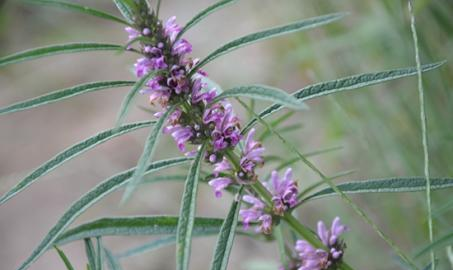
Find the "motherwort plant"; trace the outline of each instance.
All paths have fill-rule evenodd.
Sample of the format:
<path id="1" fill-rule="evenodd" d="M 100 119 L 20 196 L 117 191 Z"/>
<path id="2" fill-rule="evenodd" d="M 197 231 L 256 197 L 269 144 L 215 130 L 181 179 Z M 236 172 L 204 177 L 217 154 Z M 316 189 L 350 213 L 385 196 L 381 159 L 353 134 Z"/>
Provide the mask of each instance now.
<path id="1" fill-rule="evenodd" d="M 337 186 L 293 147 L 264 119 L 284 107 L 297 110 L 307 109 L 302 101 L 336 92 L 354 89 L 412 75 L 439 67 L 442 63 L 357 75 L 333 81 L 308 86 L 290 95 L 273 87 L 261 85 L 246 85 L 224 90 L 211 86 L 213 81 L 202 68 L 211 61 L 235 49 L 267 38 L 321 26 L 342 18 L 345 14 L 331 14 L 296 22 L 244 36 L 228 43 L 201 59 L 191 57 L 192 44 L 183 37 L 184 33 L 211 13 L 235 1 L 231 0 L 220 1 L 202 11 L 182 27 L 176 21 L 175 16 L 163 21 L 159 17 L 160 0 L 154 8 L 146 0 L 113 0 L 125 19 L 69 2 L 50 0 L 38 0 L 30 2 L 66 8 L 124 24 L 128 39 L 125 45 L 90 43 L 76 43 L 50 46 L 18 53 L 0 59 L 0 66 L 54 54 L 99 50 L 125 51 L 138 55 L 133 69 L 138 81 L 114 81 L 89 83 L 57 91 L 37 98 L 0 108 L 1 115 L 61 100 L 76 95 L 112 87 L 132 86 L 120 109 L 116 126 L 67 149 L 38 168 L 0 198 L 0 203 L 4 203 L 41 177 L 66 161 L 91 148 L 114 137 L 142 128 L 153 126 L 146 141 L 143 153 L 135 167 L 109 178 L 94 188 L 72 205 L 45 237 L 41 243 L 18 269 L 26 269 L 50 247 L 84 239 L 89 260 L 88 267 L 92 270 L 101 269 L 105 258 L 112 269 L 120 269 L 119 260 L 127 255 L 114 254 L 101 243 L 100 238 L 112 235 L 138 235 L 145 234 L 168 235 L 147 248 L 176 242 L 176 269 L 188 269 L 192 236 L 219 234 L 211 269 L 226 269 L 235 234 L 239 232 L 252 237 L 259 235 L 268 240 L 276 240 L 279 247 L 281 269 L 315 270 L 353 269 L 344 259 L 346 244 L 340 237 L 348 229 L 336 216 L 329 229 L 319 220 L 316 234 L 293 215 L 294 210 L 313 198 L 337 194 L 355 210 L 390 246 L 397 255 L 410 267 L 417 268 L 416 263 L 399 249 L 345 193 L 352 192 L 380 192 L 387 187 L 389 192 L 402 192 L 425 189 L 425 181 L 421 178 L 408 179 L 403 178 L 347 183 Z M 123 201 L 129 199 L 140 185 L 145 174 L 191 161 L 187 176 L 179 216 L 147 216 L 128 218 L 105 218 L 67 230 L 68 226 L 86 209 L 111 192 L 125 185 Z M 257 139 L 254 125 L 259 122 L 295 152 L 303 163 L 315 171 L 329 187 L 315 192 L 313 187 L 305 187 L 304 181 L 294 176 L 290 167 L 281 175 L 276 167 L 267 178 L 256 171 L 265 163 L 265 146 Z M 215 198 L 221 198 L 226 191 L 235 195 L 226 219 L 196 217 L 195 211 L 198 185 L 200 181 L 211 185 Z M 154 115 L 156 120 L 124 124 L 132 99 L 141 93 L 157 111 Z M 166 160 L 152 161 L 154 151 L 162 134 L 172 136 L 183 156 Z M 242 101 L 241 96 L 275 103 L 260 113 L 256 113 Z M 235 98 L 251 112 L 253 119 L 245 124 L 235 112 L 230 98 Z M 430 188 L 445 188 L 453 186 L 453 179 L 432 179 Z M 201 172 L 202 163 L 206 163 L 210 170 L 204 177 Z M 70 264 L 64 253 L 57 248 L 69 269 Z M 92 246 L 91 238 L 97 238 L 97 252 Z"/>

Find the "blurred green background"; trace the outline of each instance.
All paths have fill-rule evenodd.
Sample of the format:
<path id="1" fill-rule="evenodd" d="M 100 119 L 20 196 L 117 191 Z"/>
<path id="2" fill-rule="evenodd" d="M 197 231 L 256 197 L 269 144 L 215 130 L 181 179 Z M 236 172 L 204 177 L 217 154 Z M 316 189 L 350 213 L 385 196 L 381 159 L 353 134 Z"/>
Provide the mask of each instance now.
<path id="1" fill-rule="evenodd" d="M 201 57 L 233 38 L 268 27 L 322 14 L 343 11 L 351 13 L 344 20 L 317 29 L 282 37 L 250 46 L 223 57 L 205 67 L 211 77 L 225 88 L 246 83 L 260 83 L 276 86 L 291 92 L 309 84 L 355 74 L 415 65 L 407 5 L 407 1 L 311 0 L 243 0 L 209 17 L 186 34 L 194 47 L 194 56 Z M 416 78 L 412 77 L 376 86 L 316 99 L 309 102 L 310 111 L 297 113 L 288 120 L 287 126 L 302 125 L 299 129 L 284 133 L 303 153 L 341 145 L 342 149 L 310 159 L 327 175 L 334 175 L 342 171 L 355 170 L 354 174 L 342 178 L 337 182 L 385 177 L 423 175 L 423 163 Z M 139 131 L 104 144 L 63 166 L 0 208 L 0 260 L 2 269 L 14 269 L 24 260 L 70 204 L 97 183 L 119 171 L 134 166 L 141 152 L 147 131 Z M 0 192 L 5 192 L 30 171 L 63 149 L 99 131 L 113 127 L 120 102 L 129 89 L 123 88 L 93 93 L 36 109 L 0 117 Z M 416 13 L 422 63 L 448 60 L 442 68 L 424 74 L 428 123 L 431 176 L 452 176 L 453 130 L 452 60 L 453 44 L 453 2 L 449 0 L 416 0 Z M 127 37 L 121 26 L 97 19 L 56 9 L 27 5 L 15 0 L 0 4 L 0 56 L 25 49 L 57 43 L 84 41 L 124 43 Z M 105 53 L 101 52 L 58 56 L 15 65 L 0 69 L 0 106 L 80 83 L 102 80 L 133 79 L 130 69 L 134 61 L 134 55 Z M 410 255 L 427 244 L 425 192 L 399 194 L 357 195 L 351 196 L 389 236 Z M 357 269 L 401 269 L 390 249 L 354 212 L 337 197 L 309 202 L 297 213 L 302 221 L 313 227 L 319 219 L 329 221 L 338 214 L 352 231 L 345 236 L 348 246 L 346 258 Z M 178 214 L 181 191 L 181 183 L 160 183 L 143 187 L 127 205 L 119 206 L 120 192 L 115 193 L 94 206 L 78 219 L 76 225 L 101 216 L 151 214 Z M 275 269 L 278 264 L 278 253 L 275 245 L 238 237 L 234 246 L 229 269 Z M 174 246 L 122 261 L 124 269 L 174 269 Z M 453 222 L 451 206 L 453 200 L 451 191 L 433 191 L 435 237 L 451 232 Z M 182 24 L 213 1 L 204 0 L 190 1 L 162 0 L 162 16 L 166 18 L 174 14 Z M 202 185 L 197 214 L 224 217 L 231 199 L 228 195 L 217 201 L 209 188 Z M 192 262 L 193 269 L 208 269 L 216 237 L 195 240 Z M 82 242 L 62 247 L 79 270 L 84 268 L 85 260 Z M 29 269 L 63 269 L 63 264 L 54 252 L 49 252 Z M 150 238 L 105 239 L 114 251 L 120 251 L 150 240 Z M 302 189 L 319 180 L 310 170 L 300 164 L 294 164 L 296 175 Z M 265 143 L 269 154 L 292 158 L 277 139 L 267 139 Z M 107 0 L 85 0 L 77 2 L 118 14 L 113 5 Z M 176 156 L 178 150 L 167 137 L 159 147 L 160 157 Z M 438 269 L 453 269 L 444 247 L 435 251 L 439 261 Z M 128 118 L 132 121 L 151 117 L 137 106 Z M 261 170 L 265 176 L 276 164 L 271 162 Z M 148 106 L 144 97 L 138 100 L 139 106 Z M 428 262 L 428 257 L 417 260 L 421 264 Z M 245 121 L 247 114 L 237 106 Z"/>

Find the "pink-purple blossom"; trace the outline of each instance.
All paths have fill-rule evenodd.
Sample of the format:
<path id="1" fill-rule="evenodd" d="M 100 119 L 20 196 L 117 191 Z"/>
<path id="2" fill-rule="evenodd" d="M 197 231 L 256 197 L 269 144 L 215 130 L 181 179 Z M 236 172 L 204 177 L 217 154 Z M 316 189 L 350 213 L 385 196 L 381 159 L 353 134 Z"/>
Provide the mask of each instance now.
<path id="1" fill-rule="evenodd" d="M 174 42 L 177 36 L 182 29 L 176 22 L 176 16 L 171 16 L 166 22 L 164 28 L 164 32 L 165 36 L 169 38 L 171 42 Z"/>
<path id="2" fill-rule="evenodd" d="M 272 171 L 270 181 L 267 183 L 265 183 L 266 188 L 270 191 L 272 195 L 273 209 L 274 213 L 278 215 L 283 215 L 284 212 L 294 207 L 297 203 L 298 190 L 297 183 L 293 180 L 292 169 L 288 167 L 283 177 L 284 178 L 280 178 L 277 171 Z"/>

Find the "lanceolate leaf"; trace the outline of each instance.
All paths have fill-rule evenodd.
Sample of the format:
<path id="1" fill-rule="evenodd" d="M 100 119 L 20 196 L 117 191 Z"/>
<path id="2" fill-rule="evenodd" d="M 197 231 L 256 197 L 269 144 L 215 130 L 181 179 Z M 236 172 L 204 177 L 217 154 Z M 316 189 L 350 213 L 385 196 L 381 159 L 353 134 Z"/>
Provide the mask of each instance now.
<path id="1" fill-rule="evenodd" d="M 160 136 L 162 132 L 163 127 L 168 117 L 173 111 L 175 107 L 172 107 L 167 109 L 167 110 L 159 119 L 150 133 L 146 141 L 144 149 L 130 182 L 127 186 L 125 191 L 123 195 L 122 202 L 124 202 L 129 199 L 133 192 L 140 183 L 142 179 L 148 165 L 153 154 Z"/>
<path id="2" fill-rule="evenodd" d="M 374 73 L 368 73 L 356 75 L 336 80 L 316 84 L 305 87 L 293 93 L 293 96 L 302 101 L 308 100 L 317 97 L 344 91 L 351 90 L 385 82 L 405 77 L 417 75 L 417 71 L 415 67 L 410 67 L 408 68 L 404 68 L 396 69 Z M 282 108 L 282 106 L 278 104 L 274 104 L 262 111 L 259 115 L 262 119 L 276 112 Z M 422 65 L 422 71 L 424 72 L 438 68 L 446 62 L 438 62 L 432 64 Z M 258 120 L 255 118 L 244 126 L 242 133 L 246 133 Z"/>
<path id="3" fill-rule="evenodd" d="M 362 193 L 384 193 L 409 192 L 422 191 L 426 189 L 426 183 L 424 177 L 410 177 L 406 178 L 394 178 L 378 179 L 359 181 L 349 182 L 336 185 L 340 190 L 347 194 Z M 431 178 L 431 189 L 438 189 L 453 188 L 453 178 Z M 337 194 L 332 188 L 327 188 L 308 196 L 305 200 L 335 195 Z"/>
<path id="4" fill-rule="evenodd" d="M 121 125 L 126 117 L 132 102 L 138 91 L 142 89 L 145 85 L 152 77 L 156 76 L 157 72 L 150 72 L 150 73 L 144 76 L 138 81 L 137 81 L 124 99 L 121 105 L 120 111 L 117 118 L 116 125 L 117 127 Z"/>
<path id="5" fill-rule="evenodd" d="M 134 256 L 157 249 L 161 248 L 162 247 L 174 244 L 176 241 L 176 235 L 169 235 L 171 236 L 166 236 L 161 238 L 131 249 L 125 251 L 117 255 L 116 257 L 120 259 Z"/>
<path id="6" fill-rule="evenodd" d="M 138 129 L 151 126 L 154 122 L 150 121 L 141 122 L 124 125 L 116 129 L 112 129 L 99 133 L 94 136 L 87 139 L 68 148 L 51 159 L 39 167 L 27 176 L 9 191 L 7 193 L 0 197 L 0 205 L 4 203 L 36 181 L 42 176 L 52 171 L 64 163 L 96 146 L 113 138 Z"/>
<path id="7" fill-rule="evenodd" d="M 127 21 L 131 24 L 135 23 L 134 22 L 134 17 L 132 8 L 130 5 L 129 1 L 123 0 L 113 0 L 114 3 L 117 7 L 120 12 Z"/>
<path id="8" fill-rule="evenodd" d="M 50 93 L 34 98 L 24 101 L 16 103 L 6 107 L 0 108 L 0 115 L 11 113 L 24 110 L 59 101 L 72 97 L 83 94 L 95 91 L 112 88 L 129 86 L 134 85 L 135 81 L 105 81 L 103 82 L 96 82 L 84 84 L 79 85 L 64 89 L 54 91 Z"/>
<path id="9" fill-rule="evenodd" d="M 432 243 L 423 248 L 419 251 L 416 253 L 415 258 L 417 258 L 431 251 L 432 250 L 443 247 L 453 244 L 453 231 L 450 232 L 442 236 L 436 240 Z"/>
<path id="10" fill-rule="evenodd" d="M 110 193 L 116 190 L 123 185 L 130 179 L 134 172 L 135 167 L 114 176 L 101 183 L 84 195 L 69 208 L 44 238 L 38 246 L 32 253 L 23 263 L 18 269 L 21 270 L 25 270 L 47 250 L 70 224 L 81 214 L 92 205 Z M 190 158 L 173 158 L 175 159 L 164 160 L 153 162 L 146 168 L 146 172 L 152 172 L 187 162 Z"/>
<path id="11" fill-rule="evenodd" d="M 229 89 L 224 91 L 215 98 L 212 102 L 213 104 L 223 99 L 233 97 L 246 97 L 263 100 L 270 101 L 280 104 L 282 106 L 289 107 L 295 109 L 306 109 L 307 107 L 301 102 L 294 97 L 279 89 L 267 86 L 261 85 L 251 85 L 249 86 L 242 86 Z"/>
<path id="12" fill-rule="evenodd" d="M 102 11 L 97 10 L 89 7 L 76 4 L 70 2 L 54 0 L 27 0 L 28 3 L 53 6 L 55 7 L 59 7 L 67 10 L 79 12 L 90 15 L 100 18 L 120 23 L 127 25 L 131 25 L 130 24 L 122 19 Z"/>
<path id="13" fill-rule="evenodd" d="M 84 239 L 85 238 L 112 236 L 128 236 L 151 235 L 175 235 L 177 230 L 178 218 L 177 216 L 137 216 L 135 217 L 112 217 L 99 219 L 88 223 L 83 224 L 67 231 L 59 236 L 55 243 L 61 246 L 68 243 Z M 197 235 L 205 235 L 219 232 L 223 219 L 213 218 L 199 217 L 194 219 L 194 227 L 193 232 Z"/>
<path id="14" fill-rule="evenodd" d="M 197 193 L 200 174 L 200 170 L 202 159 L 203 159 L 205 146 L 203 145 L 198 151 L 190 169 L 187 177 L 183 195 L 176 235 L 177 239 L 176 258 L 177 270 L 184 270 L 188 269 L 190 256 L 192 235 L 194 226 Z"/>
<path id="15" fill-rule="evenodd" d="M 65 265 L 67 270 L 74 270 L 74 268 L 67 257 L 65 253 L 56 246 L 53 247 L 56 249 L 56 250 L 59 256 L 62 260 Z"/>
<path id="16" fill-rule="evenodd" d="M 191 72 L 193 73 L 197 70 L 213 60 L 219 57 L 232 51 L 250 44 L 259 41 L 271 38 L 282 35 L 304 30 L 309 29 L 329 23 L 338 20 L 346 15 L 342 13 L 335 13 L 308 19 L 262 31 L 244 36 L 228 43 L 224 45 L 210 54 L 196 65 Z"/>
<path id="17" fill-rule="evenodd" d="M 234 239 L 237 225 L 238 221 L 238 214 L 239 214 L 242 191 L 242 187 L 238 194 L 238 197 L 234 200 L 232 204 L 229 212 L 222 226 L 217 242 L 213 260 L 211 266 L 211 270 L 223 270 L 227 269 L 229 258 L 233 244 Z"/>
<path id="18" fill-rule="evenodd" d="M 0 58 L 0 67 L 6 65 L 35 59 L 47 56 L 55 55 L 59 54 L 80 52 L 93 51 L 98 51 L 102 50 L 115 51 L 122 50 L 124 46 L 112 44 L 96 43 L 70 43 L 68 44 L 63 44 L 55 45 L 44 47 L 37 48 L 24 51 L 11 55 Z"/>
<path id="19" fill-rule="evenodd" d="M 178 35 L 176 39 L 178 39 L 188 30 L 202 20 L 212 13 L 226 6 L 227 5 L 231 4 L 237 0 L 222 0 L 224 1 L 219 1 L 216 3 L 210 6 L 199 13 L 195 16 L 186 24 Z"/>

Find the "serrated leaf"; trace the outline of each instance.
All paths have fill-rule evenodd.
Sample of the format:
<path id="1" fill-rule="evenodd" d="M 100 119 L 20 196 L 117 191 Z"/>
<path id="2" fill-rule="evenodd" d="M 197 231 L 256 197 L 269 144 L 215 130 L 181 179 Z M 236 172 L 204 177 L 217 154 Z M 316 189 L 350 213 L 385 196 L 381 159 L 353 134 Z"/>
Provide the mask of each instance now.
<path id="1" fill-rule="evenodd" d="M 110 250 L 104 247 L 104 252 L 107 263 L 108 266 L 110 270 L 122 270 L 121 264 L 120 263 L 117 259 L 112 253 Z"/>
<path id="2" fill-rule="evenodd" d="M 407 192 L 411 192 L 422 191 L 426 189 L 426 182 L 424 177 L 409 177 L 405 178 L 393 178 L 377 179 L 349 182 L 336 185 L 340 190 L 347 194 L 362 193 L 384 193 Z M 453 178 L 431 178 L 431 189 L 438 189 L 453 188 Z M 330 188 L 326 188 L 311 195 L 303 200 L 308 200 L 327 196 L 336 195 L 335 191 Z"/>
<path id="3" fill-rule="evenodd" d="M 450 232 L 440 237 L 428 245 L 421 249 L 416 253 L 414 257 L 417 258 L 431 251 L 432 250 L 442 247 L 444 247 L 453 243 L 453 231 L 450 231 Z"/>
<path id="4" fill-rule="evenodd" d="M 10 64 L 31 60 L 43 57 L 48 56 L 67 53 L 71 53 L 93 51 L 119 51 L 123 49 L 123 46 L 114 44 L 96 43 L 70 43 L 68 44 L 64 44 L 54 45 L 32 49 L 16 53 L 12 55 L 6 56 L 0 58 L 0 67 Z"/>
<path id="5" fill-rule="evenodd" d="M 104 81 L 102 82 L 96 82 L 84 84 L 79 85 L 68 88 L 57 90 L 47 94 L 34 98 L 24 101 L 13 104 L 6 107 L 0 108 L 0 115 L 11 113 L 33 108 L 44 105 L 59 101 L 72 97 L 90 92 L 112 88 L 122 87 L 134 85 L 135 81 Z"/>
<path id="6" fill-rule="evenodd" d="M 196 15 L 188 22 L 185 25 L 177 36 L 176 40 L 177 40 L 187 31 L 199 22 L 208 16 L 212 13 L 236 1 L 237 0 L 222 0 L 224 1 L 219 1 L 205 9 Z"/>
<path id="7" fill-rule="evenodd" d="M 4 203 L 35 182 L 42 176 L 43 176 L 60 166 L 64 163 L 102 143 L 103 143 L 115 137 L 143 128 L 151 126 L 154 122 L 150 121 L 142 122 L 128 124 L 117 128 L 104 131 L 93 136 L 66 149 L 36 169 L 17 184 L 9 191 L 0 197 L 0 205 Z"/>
<path id="8" fill-rule="evenodd" d="M 54 0 L 26 0 L 26 2 L 34 4 L 46 5 L 49 6 L 62 8 L 70 11 L 74 11 L 94 16 L 100 18 L 115 22 L 121 23 L 126 25 L 130 25 L 129 23 L 122 19 L 110 14 L 103 11 L 97 10 L 89 7 L 76 4 L 70 2 Z"/>
<path id="9" fill-rule="evenodd" d="M 241 188 L 238 194 L 238 198 L 235 198 L 231 206 L 228 214 L 222 225 L 216 245 L 214 256 L 211 265 L 211 270 L 223 270 L 227 269 L 228 262 L 232 247 L 238 222 L 238 218 L 240 206 L 242 200 L 241 198 L 243 189 Z"/>
<path id="10" fill-rule="evenodd" d="M 18 269 L 21 270 L 25 270 L 46 251 L 49 247 L 53 245 L 55 241 L 68 226 L 81 214 L 92 205 L 110 193 L 116 190 L 129 181 L 135 170 L 135 168 L 133 168 L 116 175 L 106 180 L 99 184 L 74 203 L 63 215 L 44 238 L 38 246 L 26 260 L 22 264 Z M 176 158 L 172 159 L 157 161 L 152 163 L 146 168 L 146 172 L 152 172 L 187 162 L 190 158 Z"/>
<path id="11" fill-rule="evenodd" d="M 80 225 L 65 232 L 59 236 L 55 243 L 61 246 L 68 243 L 88 238 L 103 236 L 129 236 L 152 235 L 175 235 L 177 230 L 178 218 L 177 216 L 136 216 L 132 217 L 112 217 L 97 219 L 97 220 Z M 219 232 L 219 231 L 224 219 L 201 217 L 196 217 L 194 223 L 194 228 L 193 233 L 199 235 L 210 234 Z"/>
<path id="12" fill-rule="evenodd" d="M 237 97 L 246 97 L 268 101 L 271 101 L 279 104 L 282 106 L 288 107 L 294 109 L 307 109 L 306 105 L 301 102 L 294 97 L 288 94 L 282 90 L 272 87 L 261 85 L 252 85 L 248 86 L 241 86 L 232 88 L 224 91 L 215 98 L 210 104 L 214 104 L 226 98 Z"/>
<path id="13" fill-rule="evenodd" d="M 93 244 L 90 238 L 85 238 L 84 241 L 85 251 L 88 261 L 89 268 L 92 270 L 97 270 L 95 256 L 96 258 L 96 256 Z"/>
<path id="14" fill-rule="evenodd" d="M 205 145 L 203 145 L 199 150 L 192 164 L 187 177 L 184 189 L 178 223 L 176 235 L 177 239 L 176 257 L 176 268 L 179 270 L 184 270 L 188 269 L 191 250 L 191 243 L 195 217 L 196 202 L 201 163 L 204 155 Z"/>
<path id="15" fill-rule="evenodd" d="M 121 107 L 119 113 L 117 117 L 116 125 L 117 127 L 121 125 L 124 121 L 125 117 L 126 117 L 132 102 L 138 91 L 142 89 L 149 80 L 158 74 L 158 71 L 153 71 L 155 72 L 151 72 L 144 76 L 134 84 L 132 88 L 128 93 L 124 99 L 121 105 Z"/>
<path id="16" fill-rule="evenodd" d="M 140 183 L 145 173 L 146 167 L 149 163 L 152 157 L 158 141 L 162 132 L 164 124 L 169 116 L 173 111 L 175 107 L 171 107 L 162 115 L 154 126 L 146 140 L 143 152 L 139 160 L 136 168 L 132 176 L 131 180 L 127 186 L 122 198 L 122 203 L 128 200 L 134 191 Z"/>
<path id="17" fill-rule="evenodd" d="M 57 252 L 59 256 L 62 260 L 65 265 L 66 269 L 69 270 L 74 270 L 74 267 L 72 265 L 64 252 L 56 246 L 54 246 L 54 247 Z"/>
<path id="18" fill-rule="evenodd" d="M 193 68 L 191 72 L 192 74 L 205 65 L 215 59 L 219 57 L 232 51 L 253 43 L 259 41 L 295 32 L 309 29 L 314 28 L 318 26 L 324 25 L 342 18 L 346 14 L 342 13 L 335 13 L 303 20 L 289 24 L 273 28 L 255 33 L 244 36 L 228 43 L 219 48 L 210 54 L 202 60 Z"/>
<path id="19" fill-rule="evenodd" d="M 404 68 L 390 70 L 374 73 L 366 73 L 343 78 L 331 81 L 323 82 L 305 87 L 293 93 L 293 96 L 302 101 L 305 101 L 314 98 L 339 92 L 356 89 L 397 79 L 416 75 L 417 71 L 415 67 L 410 67 Z M 280 110 L 282 106 L 278 104 L 274 104 L 262 111 L 259 115 L 262 119 Z M 446 62 L 444 61 L 421 66 L 423 72 L 424 72 L 438 68 Z M 259 120 L 255 117 L 244 126 L 242 132 L 245 133 Z"/>
<path id="20" fill-rule="evenodd" d="M 131 5 L 125 2 L 127 1 L 121 0 L 113 0 L 114 4 L 115 4 L 122 15 L 130 24 L 133 24 L 134 22 L 134 17 L 132 9 L 130 8 L 133 8 L 128 5 Z M 129 2 L 128 0 L 127 2 Z"/>

